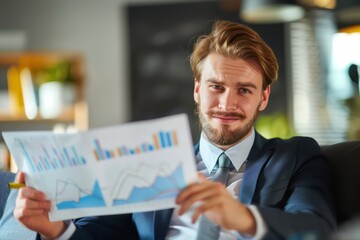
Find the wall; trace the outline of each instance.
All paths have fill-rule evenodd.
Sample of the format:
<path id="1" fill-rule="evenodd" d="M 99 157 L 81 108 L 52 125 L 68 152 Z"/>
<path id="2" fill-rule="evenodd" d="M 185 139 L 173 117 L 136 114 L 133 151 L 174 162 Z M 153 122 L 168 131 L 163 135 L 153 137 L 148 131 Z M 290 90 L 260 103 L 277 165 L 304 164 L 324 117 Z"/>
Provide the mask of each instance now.
<path id="1" fill-rule="evenodd" d="M 21 30 L 25 32 L 27 40 L 26 45 L 27 50 L 75 51 L 83 53 L 86 60 L 86 76 L 87 84 L 86 93 L 89 106 L 89 128 L 115 124 L 130 120 L 130 104 L 128 48 L 127 19 L 125 6 L 129 4 L 154 3 L 167 3 L 171 1 L 163 0 L 106 0 L 102 1 L 96 0 L 28 0 L 0 0 L 0 31 L 9 30 Z M 182 2 L 194 2 L 189 0 L 172 0 L 171 3 Z M 273 101 L 284 103 L 283 98 L 278 101 L 273 97 Z"/>

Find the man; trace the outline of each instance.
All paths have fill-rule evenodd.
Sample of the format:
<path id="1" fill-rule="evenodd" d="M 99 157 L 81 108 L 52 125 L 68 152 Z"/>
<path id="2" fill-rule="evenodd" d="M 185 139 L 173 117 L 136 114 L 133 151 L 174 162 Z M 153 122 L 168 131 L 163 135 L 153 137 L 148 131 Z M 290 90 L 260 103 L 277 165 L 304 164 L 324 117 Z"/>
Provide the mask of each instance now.
<path id="1" fill-rule="evenodd" d="M 40 233 L 45 238 L 51 239 L 59 237 L 78 239 L 194 239 L 199 231 L 200 235 L 207 231 L 199 229 L 198 218 L 206 216 L 209 221 L 221 227 L 220 239 L 252 238 L 259 239 L 284 239 L 301 234 L 308 233 L 323 237 L 329 234 L 336 225 L 329 187 L 329 175 L 325 160 L 318 145 L 313 139 L 296 137 L 289 140 L 274 139 L 266 140 L 254 130 L 253 125 L 259 112 L 265 109 L 269 100 L 271 85 L 277 78 L 278 67 L 276 58 L 273 52 L 257 33 L 241 24 L 224 21 L 216 21 L 209 35 L 200 37 L 195 46 L 190 60 L 195 79 L 194 96 L 202 129 L 200 140 L 195 151 L 201 181 L 191 184 L 180 192 L 176 200 L 179 208 L 152 212 L 95 217 L 87 217 L 68 222 L 49 222 L 47 215 L 51 205 L 42 192 L 26 187 L 20 190 L 14 212 L 15 217 L 26 226 Z M 218 182 L 207 180 L 218 167 L 217 158 L 224 152 L 230 158 L 232 165 L 226 186 Z M 24 181 L 23 173 L 19 180 Z"/>

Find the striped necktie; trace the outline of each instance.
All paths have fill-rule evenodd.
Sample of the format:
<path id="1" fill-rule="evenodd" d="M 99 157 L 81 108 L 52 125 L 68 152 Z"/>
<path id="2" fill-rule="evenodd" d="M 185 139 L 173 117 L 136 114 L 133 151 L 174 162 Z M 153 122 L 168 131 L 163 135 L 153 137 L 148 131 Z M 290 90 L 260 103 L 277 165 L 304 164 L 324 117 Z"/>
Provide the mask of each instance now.
<path id="1" fill-rule="evenodd" d="M 214 223 L 207 219 L 206 215 L 202 215 L 199 221 L 199 228 L 198 228 L 196 240 L 215 240 L 219 239 L 220 231 L 220 227 Z M 231 162 L 228 156 L 223 152 L 219 157 L 218 160 L 218 168 L 215 173 L 212 177 L 212 180 L 215 181 L 220 182 L 226 185 L 228 179 L 229 173 L 229 169 Z"/>

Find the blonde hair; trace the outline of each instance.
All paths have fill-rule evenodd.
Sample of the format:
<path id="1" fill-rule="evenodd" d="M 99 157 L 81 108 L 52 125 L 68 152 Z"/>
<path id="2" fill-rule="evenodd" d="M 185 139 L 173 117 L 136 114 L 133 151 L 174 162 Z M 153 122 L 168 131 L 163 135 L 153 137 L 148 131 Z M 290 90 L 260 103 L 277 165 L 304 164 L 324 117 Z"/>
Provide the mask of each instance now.
<path id="1" fill-rule="evenodd" d="M 194 49 L 190 57 L 190 63 L 195 79 L 200 80 L 202 68 L 202 62 L 209 54 L 214 53 L 219 54 L 226 57 L 237 58 L 254 61 L 259 67 L 262 72 L 263 78 L 263 87 L 264 89 L 269 85 L 273 84 L 277 79 L 278 75 L 278 65 L 276 57 L 273 51 L 255 31 L 243 24 L 219 20 L 214 23 L 211 33 L 207 35 L 200 36 L 194 46 Z"/>

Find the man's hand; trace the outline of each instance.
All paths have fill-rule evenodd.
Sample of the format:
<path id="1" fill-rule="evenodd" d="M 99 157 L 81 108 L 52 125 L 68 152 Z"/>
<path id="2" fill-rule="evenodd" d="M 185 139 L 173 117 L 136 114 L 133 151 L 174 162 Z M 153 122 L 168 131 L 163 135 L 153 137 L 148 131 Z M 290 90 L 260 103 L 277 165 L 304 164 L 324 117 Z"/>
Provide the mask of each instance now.
<path id="1" fill-rule="evenodd" d="M 210 220 L 224 228 L 230 230 L 235 230 L 242 234 L 255 235 L 256 227 L 255 219 L 250 210 L 243 204 L 238 201 L 226 190 L 225 186 L 220 183 L 207 180 L 204 176 L 200 175 L 201 181 L 200 183 L 195 183 L 190 185 L 180 192 L 175 202 L 180 205 L 179 214 L 180 215 L 187 211 L 192 207 L 194 203 L 198 202 L 202 203 L 197 207 L 192 217 L 192 221 L 195 222 L 201 214 L 205 214 Z"/>
<path id="2" fill-rule="evenodd" d="M 14 216 L 24 225 L 28 228 L 41 234 L 47 239 L 53 239 L 61 235 L 65 231 L 66 227 L 63 221 L 57 222 L 50 222 L 48 217 L 48 213 L 51 206 L 51 202 L 47 200 L 44 193 L 32 188 L 28 187 L 22 187 L 19 191 L 16 201 L 16 205 L 14 211 Z M 17 182 L 21 183 L 25 183 L 25 174 L 21 171 L 18 176 Z"/>

